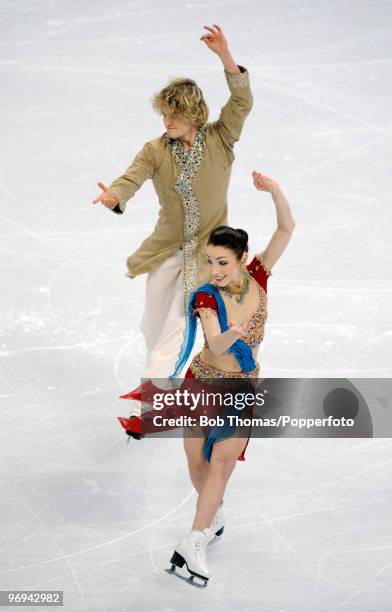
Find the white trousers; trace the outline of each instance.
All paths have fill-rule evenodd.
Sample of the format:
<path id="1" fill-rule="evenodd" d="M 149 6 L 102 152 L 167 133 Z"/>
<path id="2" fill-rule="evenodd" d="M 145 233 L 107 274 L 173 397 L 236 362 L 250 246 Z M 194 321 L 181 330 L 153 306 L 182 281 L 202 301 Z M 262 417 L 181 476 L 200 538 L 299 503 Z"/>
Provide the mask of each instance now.
<path id="1" fill-rule="evenodd" d="M 141 330 L 144 336 L 147 352 L 147 357 L 142 377 L 152 379 L 167 378 L 173 372 L 183 340 L 185 325 L 184 289 L 183 280 L 183 250 L 178 250 L 164 261 L 159 267 L 148 273 L 146 285 L 144 314 L 141 323 Z"/>

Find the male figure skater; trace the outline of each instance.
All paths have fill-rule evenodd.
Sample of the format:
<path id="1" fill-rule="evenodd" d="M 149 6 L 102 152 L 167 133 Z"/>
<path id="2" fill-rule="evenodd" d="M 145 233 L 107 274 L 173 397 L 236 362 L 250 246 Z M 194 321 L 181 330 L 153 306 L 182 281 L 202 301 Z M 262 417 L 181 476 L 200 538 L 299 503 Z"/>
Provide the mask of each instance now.
<path id="1" fill-rule="evenodd" d="M 192 79 L 174 79 L 153 98 L 153 107 L 162 115 L 166 131 L 163 135 L 146 143 L 127 170 L 107 187 L 101 182 L 97 183 L 103 192 L 93 200 L 94 205 L 99 202 L 118 214 L 123 214 L 128 201 L 148 178 L 152 180 L 160 203 L 159 217 L 153 233 L 144 240 L 139 248 L 127 258 L 128 277 L 133 278 L 138 275 L 147 273 L 145 308 L 141 324 L 147 351 L 147 358 L 142 377 L 148 379 L 167 378 L 174 368 L 183 339 L 187 306 L 190 293 L 208 279 L 207 263 L 204 252 L 208 237 L 215 227 L 227 224 L 227 194 L 232 164 L 234 159 L 233 146 L 239 139 L 245 120 L 253 105 L 247 69 L 234 62 L 222 29 L 214 23 L 213 27 L 203 26 L 209 32 L 199 38 L 221 59 L 230 93 L 229 99 L 222 109 L 217 121 L 207 124 L 208 110 L 201 90 Z M 142 391 L 147 390 L 151 384 L 150 380 L 121 398 L 140 400 Z"/>

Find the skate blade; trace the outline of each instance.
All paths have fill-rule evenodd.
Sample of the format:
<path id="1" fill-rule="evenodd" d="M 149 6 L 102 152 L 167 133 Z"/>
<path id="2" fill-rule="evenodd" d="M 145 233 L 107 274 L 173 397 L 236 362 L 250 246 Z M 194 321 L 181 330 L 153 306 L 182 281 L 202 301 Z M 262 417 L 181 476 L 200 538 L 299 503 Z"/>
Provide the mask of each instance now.
<path id="1" fill-rule="evenodd" d="M 224 528 L 223 526 L 221 529 L 217 531 L 213 538 L 209 541 L 208 545 L 210 545 L 220 540 L 223 534 Z"/>
<path id="2" fill-rule="evenodd" d="M 170 574 L 174 575 L 183 580 L 192 586 L 196 587 L 197 588 L 206 588 L 207 586 L 208 580 L 197 577 L 191 575 L 187 577 L 180 574 L 176 571 L 175 566 L 171 565 L 173 566 L 169 569 L 165 568 L 165 571 Z"/>

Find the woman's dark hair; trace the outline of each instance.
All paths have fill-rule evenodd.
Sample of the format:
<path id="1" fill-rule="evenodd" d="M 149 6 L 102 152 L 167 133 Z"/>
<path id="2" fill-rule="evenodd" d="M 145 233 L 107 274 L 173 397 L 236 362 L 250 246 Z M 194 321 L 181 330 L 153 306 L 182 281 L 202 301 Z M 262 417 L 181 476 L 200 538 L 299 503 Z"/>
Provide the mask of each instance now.
<path id="1" fill-rule="evenodd" d="M 235 229 L 228 226 L 219 226 L 213 230 L 209 237 L 207 245 L 211 244 L 215 246 L 223 246 L 232 250 L 236 255 L 238 260 L 240 260 L 244 252 L 248 252 L 248 233 L 242 229 Z"/>

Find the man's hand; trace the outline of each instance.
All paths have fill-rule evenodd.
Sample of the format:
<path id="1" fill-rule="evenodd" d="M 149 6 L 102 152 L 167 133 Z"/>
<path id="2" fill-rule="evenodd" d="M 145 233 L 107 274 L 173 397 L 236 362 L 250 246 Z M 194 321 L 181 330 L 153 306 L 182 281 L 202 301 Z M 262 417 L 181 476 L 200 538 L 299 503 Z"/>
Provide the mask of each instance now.
<path id="1" fill-rule="evenodd" d="M 260 190 L 272 193 L 277 190 L 279 186 L 278 182 L 271 178 L 255 171 L 253 171 L 252 174 L 254 186 L 255 186 L 257 190 Z"/>
<path id="2" fill-rule="evenodd" d="M 210 49 L 218 55 L 221 55 L 228 52 L 228 44 L 223 32 L 219 26 L 213 23 L 213 28 L 208 26 L 203 27 L 211 33 L 204 35 L 199 39 L 205 42 L 209 49 Z"/>
<path id="3" fill-rule="evenodd" d="M 119 202 L 118 197 L 109 190 L 102 182 L 97 182 L 98 186 L 102 189 L 102 194 L 96 197 L 92 202 L 94 204 L 100 202 L 112 210 Z"/>

